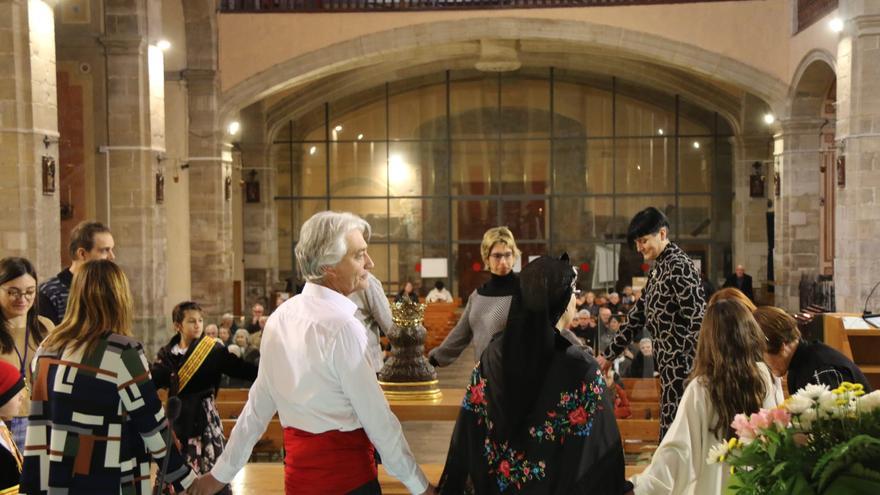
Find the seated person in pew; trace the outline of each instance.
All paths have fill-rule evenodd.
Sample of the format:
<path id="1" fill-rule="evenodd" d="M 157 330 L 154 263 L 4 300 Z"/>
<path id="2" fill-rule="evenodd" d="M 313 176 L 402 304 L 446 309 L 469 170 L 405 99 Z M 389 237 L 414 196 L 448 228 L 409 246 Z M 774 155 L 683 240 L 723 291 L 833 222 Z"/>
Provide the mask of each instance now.
<path id="1" fill-rule="evenodd" d="M 730 472 L 721 464 L 707 464 L 707 458 L 710 448 L 733 436 L 732 421 L 737 413 L 752 414 L 763 408 L 773 408 L 779 404 L 775 397 L 772 376 L 767 366 L 762 362 L 765 338 L 750 311 L 741 303 L 735 300 L 720 300 L 708 306 L 700 329 L 694 368 L 672 424 L 652 457 L 651 464 L 640 474 L 632 478 L 636 495 L 719 495 L 723 493 Z"/>
<path id="2" fill-rule="evenodd" d="M 646 337 L 639 340 L 639 351 L 633 359 L 627 376 L 634 378 L 650 378 L 660 376 L 656 370 L 656 366 L 653 354 L 653 344 L 650 338 Z"/>
<path id="3" fill-rule="evenodd" d="M 563 337 L 554 326 L 568 309 L 573 315 L 576 305 L 574 291 L 576 274 L 565 255 L 560 259 L 542 257 L 530 262 L 520 274 L 521 294 L 515 297 L 505 329 L 492 339 L 474 370 L 455 427 L 439 488 L 440 493 L 461 495 L 470 484 L 477 495 L 506 493 L 616 495 L 626 493 L 631 487 L 625 478 L 623 446 L 611 403 L 605 393 L 606 385 L 595 359 Z"/>
<path id="4" fill-rule="evenodd" d="M 181 445 L 181 449 L 187 462 L 198 475 L 209 472 L 224 449 L 224 441 L 222 424 L 214 402 L 222 375 L 253 381 L 257 375 L 257 367 L 231 354 L 220 340 L 203 334 L 202 308 L 194 301 L 186 301 L 176 305 L 172 312 L 172 322 L 176 333 L 169 343 L 158 351 L 156 359 L 150 369 L 153 381 L 157 388 L 168 388 L 170 397 L 177 396 L 181 401 L 181 414 L 174 424 L 174 432 Z M 228 488 L 222 493 L 229 493 Z"/>
<path id="5" fill-rule="evenodd" d="M 797 325 L 797 320 L 779 308 L 767 306 L 761 306 L 755 311 L 754 316 L 767 339 L 767 348 L 764 356 L 766 362 L 775 376 L 781 378 L 788 374 L 787 382 L 789 394 L 792 395 L 808 384 L 826 385 L 831 389 L 835 389 L 844 381 L 863 384 L 866 393 L 872 392 L 872 388 L 868 380 L 855 363 L 840 352 L 820 342 L 803 340 Z"/>
<path id="6" fill-rule="evenodd" d="M 620 380 L 620 376 L 615 373 L 613 369 L 609 369 L 605 375 L 605 380 L 607 387 L 607 393 L 611 402 L 614 404 L 614 411 L 616 419 L 626 419 L 632 417 L 632 411 L 630 407 L 630 403 L 625 390 Z"/>
<path id="7" fill-rule="evenodd" d="M 434 303 L 438 302 L 453 303 L 453 297 L 449 291 L 444 287 L 444 282 L 437 280 L 434 285 L 434 288 L 427 294 L 426 299 L 426 303 Z"/>

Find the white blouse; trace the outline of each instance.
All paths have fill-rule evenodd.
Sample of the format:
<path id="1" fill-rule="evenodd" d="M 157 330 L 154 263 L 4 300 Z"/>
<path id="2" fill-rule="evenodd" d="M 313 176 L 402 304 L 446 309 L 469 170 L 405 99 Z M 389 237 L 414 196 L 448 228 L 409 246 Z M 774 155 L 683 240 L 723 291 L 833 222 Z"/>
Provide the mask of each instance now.
<path id="1" fill-rule="evenodd" d="M 650 464 L 641 474 L 634 476 L 631 480 L 635 486 L 635 495 L 707 495 L 722 494 L 729 476 L 729 468 L 722 464 L 708 464 L 707 459 L 710 449 L 717 444 L 726 440 L 715 436 L 711 429 L 716 419 L 716 413 L 707 389 L 699 380 L 693 380 L 687 386 L 678 408 L 674 421 L 653 456 Z M 764 363 L 759 363 L 767 390 L 762 407 L 773 408 L 780 403 L 772 375 Z"/>
<path id="2" fill-rule="evenodd" d="M 230 436 L 229 443 L 210 473 L 219 481 L 228 483 L 247 462 L 254 445 L 259 440 L 277 410 L 282 427 L 293 427 L 313 434 L 332 430 L 349 431 L 363 428 L 380 455 L 384 466 L 391 475 L 401 480 L 412 493 L 422 493 L 428 488 L 428 481 L 418 465 L 403 435 L 400 424 L 387 403 L 366 354 L 367 338 L 365 328 L 355 317 L 356 305 L 342 294 L 316 284 L 307 283 L 300 294 L 284 302 L 267 320 L 262 341 L 258 376 L 249 392 L 248 400 Z"/>

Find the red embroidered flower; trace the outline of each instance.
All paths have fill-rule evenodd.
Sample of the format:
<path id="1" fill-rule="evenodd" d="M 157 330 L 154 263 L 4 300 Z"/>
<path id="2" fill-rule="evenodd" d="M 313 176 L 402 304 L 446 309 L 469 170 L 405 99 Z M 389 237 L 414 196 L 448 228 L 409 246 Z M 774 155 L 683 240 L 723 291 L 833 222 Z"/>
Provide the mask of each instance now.
<path id="1" fill-rule="evenodd" d="M 586 423 L 587 418 L 587 414 L 582 405 L 576 409 L 568 414 L 569 422 L 573 425 L 582 425 Z"/>
<path id="2" fill-rule="evenodd" d="M 478 384 L 470 386 L 471 402 L 475 404 L 485 404 L 484 389 L 484 384 L 482 381 Z"/>
<path id="3" fill-rule="evenodd" d="M 528 476 L 530 472 L 530 468 L 529 467 L 524 467 L 523 472 L 523 473 Z"/>
<path id="4" fill-rule="evenodd" d="M 555 411 L 550 411 L 546 414 L 551 418 L 555 418 L 557 415 Z"/>
<path id="5" fill-rule="evenodd" d="M 499 465 L 499 470 L 505 477 L 509 477 L 510 475 L 510 465 L 508 461 L 503 459 Z"/>

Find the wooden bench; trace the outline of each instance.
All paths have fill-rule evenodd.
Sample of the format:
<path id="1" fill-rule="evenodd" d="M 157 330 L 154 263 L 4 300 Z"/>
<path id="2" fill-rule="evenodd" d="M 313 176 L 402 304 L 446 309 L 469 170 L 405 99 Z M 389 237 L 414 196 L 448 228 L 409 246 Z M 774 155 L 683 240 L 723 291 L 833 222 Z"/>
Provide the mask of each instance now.
<path id="1" fill-rule="evenodd" d="M 270 421 L 263 435 L 254 446 L 253 453 L 258 454 L 275 454 L 279 453 L 283 450 L 284 440 L 284 435 L 280 420 L 276 418 Z M 222 422 L 224 436 L 228 439 L 237 420 L 231 419 L 223 419 Z"/>
<path id="2" fill-rule="evenodd" d="M 650 402 L 659 404 L 660 400 L 660 386 L 659 379 L 655 378 L 623 378 L 623 385 L 628 397 L 630 401 L 637 402 Z"/>

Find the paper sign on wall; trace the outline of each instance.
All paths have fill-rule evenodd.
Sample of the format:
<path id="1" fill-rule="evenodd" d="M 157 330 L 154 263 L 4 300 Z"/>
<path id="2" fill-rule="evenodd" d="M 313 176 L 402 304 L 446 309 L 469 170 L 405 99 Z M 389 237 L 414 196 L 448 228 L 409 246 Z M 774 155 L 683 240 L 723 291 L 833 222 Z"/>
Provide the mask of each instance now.
<path id="1" fill-rule="evenodd" d="M 421 258 L 421 278 L 448 278 L 448 262 L 447 258 Z"/>

